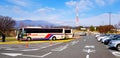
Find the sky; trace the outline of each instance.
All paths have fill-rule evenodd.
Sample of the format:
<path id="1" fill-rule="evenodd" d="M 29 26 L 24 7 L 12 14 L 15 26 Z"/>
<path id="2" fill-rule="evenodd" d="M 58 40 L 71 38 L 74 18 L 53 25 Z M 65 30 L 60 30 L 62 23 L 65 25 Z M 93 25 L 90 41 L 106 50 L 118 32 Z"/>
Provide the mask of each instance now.
<path id="1" fill-rule="evenodd" d="M 51 23 L 56 24 L 67 26 L 76 26 L 76 7 L 78 10 L 78 12 L 77 12 L 79 19 L 77 24 L 83 26 L 92 26 L 90 25 L 96 26 L 109 24 L 109 19 L 110 15 L 109 12 L 111 12 L 111 24 L 114 25 L 119 23 L 120 21 L 120 0 L 0 0 L 0 15 L 4 16 L 8 16 L 11 17 L 15 20 L 42 20 L 47 21 Z"/>

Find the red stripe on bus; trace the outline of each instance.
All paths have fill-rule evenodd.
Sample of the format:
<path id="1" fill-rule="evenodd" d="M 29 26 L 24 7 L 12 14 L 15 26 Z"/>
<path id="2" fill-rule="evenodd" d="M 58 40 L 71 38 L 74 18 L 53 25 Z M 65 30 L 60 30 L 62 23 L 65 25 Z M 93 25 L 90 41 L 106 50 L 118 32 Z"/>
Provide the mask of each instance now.
<path id="1" fill-rule="evenodd" d="M 48 38 L 52 35 L 50 34 L 48 34 L 44 37 L 47 38 Z"/>

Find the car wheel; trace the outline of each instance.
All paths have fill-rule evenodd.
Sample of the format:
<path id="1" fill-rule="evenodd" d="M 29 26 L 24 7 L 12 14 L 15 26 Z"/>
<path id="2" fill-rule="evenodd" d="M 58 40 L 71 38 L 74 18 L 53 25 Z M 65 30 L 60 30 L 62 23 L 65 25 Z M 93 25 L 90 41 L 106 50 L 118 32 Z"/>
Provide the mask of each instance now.
<path id="1" fill-rule="evenodd" d="M 120 51 L 120 44 L 117 45 L 117 50 Z"/>
<path id="2" fill-rule="evenodd" d="M 102 42 L 102 39 L 100 39 L 100 42 Z"/>
<path id="3" fill-rule="evenodd" d="M 53 35 L 52 40 L 56 40 L 56 37 L 54 36 Z"/>

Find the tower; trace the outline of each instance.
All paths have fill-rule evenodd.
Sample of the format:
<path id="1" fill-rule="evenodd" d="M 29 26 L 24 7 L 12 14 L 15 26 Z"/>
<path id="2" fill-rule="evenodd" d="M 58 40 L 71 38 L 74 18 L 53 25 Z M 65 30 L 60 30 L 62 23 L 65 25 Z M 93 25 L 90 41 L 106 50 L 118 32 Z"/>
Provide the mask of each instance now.
<path id="1" fill-rule="evenodd" d="M 77 16 L 79 16 L 78 12 L 79 14 L 78 9 L 79 9 L 78 6 L 78 2 L 76 5 L 76 27 L 80 26 L 79 25 L 79 17 Z"/>

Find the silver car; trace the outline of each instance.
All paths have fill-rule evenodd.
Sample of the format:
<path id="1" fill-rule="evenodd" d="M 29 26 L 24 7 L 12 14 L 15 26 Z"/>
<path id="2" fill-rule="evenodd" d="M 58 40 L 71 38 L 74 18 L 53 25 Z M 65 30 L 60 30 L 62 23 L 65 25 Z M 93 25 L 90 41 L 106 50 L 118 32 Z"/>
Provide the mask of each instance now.
<path id="1" fill-rule="evenodd" d="M 120 38 L 117 39 L 119 40 L 111 40 L 108 45 L 110 48 L 116 48 L 119 52 L 120 50 Z"/>

